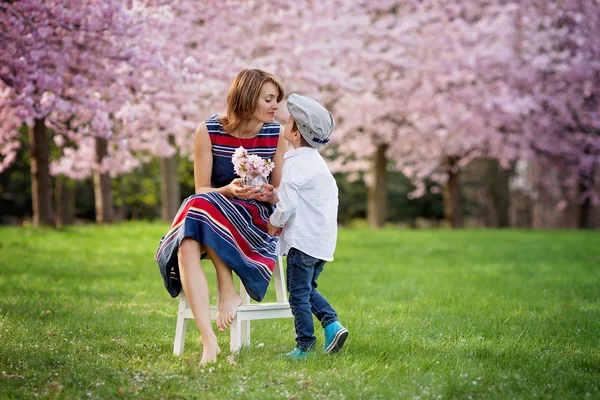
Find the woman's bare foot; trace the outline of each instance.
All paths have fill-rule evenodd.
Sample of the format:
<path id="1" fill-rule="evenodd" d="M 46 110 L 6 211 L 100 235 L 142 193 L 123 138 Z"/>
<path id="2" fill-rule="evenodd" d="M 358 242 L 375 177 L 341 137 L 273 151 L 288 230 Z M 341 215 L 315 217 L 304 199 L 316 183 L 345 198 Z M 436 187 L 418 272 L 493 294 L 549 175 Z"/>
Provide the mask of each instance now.
<path id="1" fill-rule="evenodd" d="M 218 310 L 216 318 L 217 327 L 219 331 L 223 331 L 227 329 L 231 324 L 236 317 L 237 311 L 238 306 L 242 304 L 242 300 L 239 294 L 235 291 L 231 291 L 226 293 L 220 292 L 219 295 Z"/>
<path id="2" fill-rule="evenodd" d="M 221 351 L 218 345 L 217 341 L 216 336 L 209 338 L 202 338 L 203 349 L 203 353 L 202 358 L 200 364 L 202 365 L 206 365 L 210 363 L 216 362 L 217 355 L 219 355 Z"/>

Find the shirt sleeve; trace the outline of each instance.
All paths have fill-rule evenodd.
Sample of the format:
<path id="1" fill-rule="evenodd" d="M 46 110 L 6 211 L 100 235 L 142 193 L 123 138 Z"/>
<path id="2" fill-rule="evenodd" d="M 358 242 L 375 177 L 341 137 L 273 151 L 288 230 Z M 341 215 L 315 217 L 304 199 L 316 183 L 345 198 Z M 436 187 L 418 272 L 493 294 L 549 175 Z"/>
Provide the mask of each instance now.
<path id="1" fill-rule="evenodd" d="M 282 177 L 277 194 L 279 200 L 276 206 L 276 210 L 270 217 L 270 221 L 273 226 L 279 227 L 283 227 L 290 217 L 296 210 L 298 204 L 299 184 L 294 180 L 295 172 L 288 169 L 282 173 Z"/>

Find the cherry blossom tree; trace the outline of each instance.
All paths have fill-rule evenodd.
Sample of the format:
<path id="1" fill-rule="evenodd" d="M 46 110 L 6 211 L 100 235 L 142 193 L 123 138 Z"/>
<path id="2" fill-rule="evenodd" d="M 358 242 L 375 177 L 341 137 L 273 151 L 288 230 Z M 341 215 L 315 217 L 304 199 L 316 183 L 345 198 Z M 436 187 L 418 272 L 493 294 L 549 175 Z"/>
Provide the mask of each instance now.
<path id="1" fill-rule="evenodd" d="M 0 62 L 2 77 L 2 96 L 0 104 L 3 125 L 1 170 L 11 163 L 18 148 L 18 129 L 24 122 L 32 127 L 32 163 L 34 194 L 34 219 L 50 223 L 52 219 L 48 148 L 46 127 L 52 128 L 55 143 L 63 155 L 51 164 L 50 173 L 80 179 L 94 175 L 97 215 L 98 222 L 112 220 L 112 196 L 110 192 L 110 176 L 128 172 L 147 159 L 147 155 L 165 156 L 173 153 L 166 127 L 174 131 L 189 131 L 196 98 L 189 98 L 189 93 L 196 88 L 201 76 L 197 71 L 189 72 L 190 63 L 183 50 L 194 27 L 180 22 L 181 15 L 191 15 L 185 22 L 202 13 L 187 13 L 197 2 L 185 2 L 187 8 L 160 1 L 98 2 L 59 4 L 43 4 L 23 0 L 1 5 L 0 9 L 7 48 Z M 203 7 L 208 10 L 212 2 L 203 2 Z"/>
<path id="2" fill-rule="evenodd" d="M 110 91 L 114 86 L 114 74 L 120 64 L 131 58 L 134 47 L 122 42 L 118 38 L 127 38 L 130 12 L 121 2 L 91 1 L 62 4 L 22 0 L 0 4 L 0 42 L 2 46 L 0 53 L 0 116 L 2 136 L 0 140 L 2 144 L 0 171 L 12 162 L 20 145 L 18 141 L 18 129 L 24 122 L 30 129 L 31 162 L 34 224 L 52 224 L 53 216 L 49 162 L 48 128 L 61 133 L 66 140 L 78 141 L 81 136 L 93 132 L 96 137 L 110 137 L 113 128 L 109 115 L 114 110 Z"/>
<path id="3" fill-rule="evenodd" d="M 236 73 L 245 68 L 260 68 L 276 73 L 285 83 L 288 91 L 309 88 L 315 95 L 326 85 L 331 88 L 339 79 L 339 71 L 314 55 L 325 54 L 325 49 L 299 48 L 301 39 L 310 44 L 311 38 L 301 37 L 302 26 L 319 11 L 318 6 L 307 7 L 304 15 L 297 14 L 304 4 L 289 6 L 288 1 L 280 4 L 236 1 L 223 3 L 207 4 L 188 0 L 170 3 L 167 8 L 165 22 L 150 36 L 162 38 L 161 56 L 169 66 L 164 70 L 151 70 L 145 75 L 146 83 L 140 92 L 120 110 L 119 117 L 123 122 L 122 134 L 127 137 L 131 148 L 160 158 L 163 172 L 163 184 L 176 182 L 174 154 L 191 158 L 193 146 L 193 132 L 199 123 L 214 113 L 223 111 L 228 87 Z M 172 196 L 163 196 L 163 206 L 168 203 L 172 206 L 163 207 L 163 218 L 168 219 L 168 215 L 174 213 L 179 205 L 179 195 L 172 190 L 162 190 Z M 318 43 L 318 34 L 311 31 L 313 42 Z"/>
<path id="4" fill-rule="evenodd" d="M 48 150 L 34 150 L 49 126 L 63 155 L 52 163 L 51 174 L 83 179 L 94 171 L 101 187 L 110 177 L 127 172 L 153 157 L 161 159 L 164 215 L 172 213 L 179 203 L 175 168 L 176 156 L 192 158 L 193 133 L 200 121 L 223 109 L 227 90 L 233 76 L 241 69 L 255 67 L 271 71 L 281 78 L 288 94 L 295 91 L 314 97 L 333 110 L 339 124 L 329 149 L 332 170 L 350 172 L 352 177 L 363 177 L 369 188 L 369 220 L 377 227 L 385 222 L 386 169 L 393 168 L 403 172 L 418 187 L 410 196 L 423 195 L 426 180 L 437 182 L 444 191 L 447 217 L 453 226 L 461 226 L 459 172 L 477 157 L 493 157 L 504 167 L 533 154 L 557 165 L 568 165 L 581 188 L 580 197 L 583 205 L 594 201 L 593 181 L 597 155 L 598 20 L 594 0 L 562 1 L 553 6 L 497 0 L 476 2 L 399 1 L 395 0 L 310 2 L 190 1 L 133 0 L 128 3 L 91 1 L 69 3 L 65 7 L 22 0 L 0 5 L 0 37 L 4 51 L 0 56 L 0 116 L 2 125 L 0 171 L 11 163 L 20 144 L 15 133 L 24 122 L 31 127 L 36 174 L 48 170 Z M 106 190 L 100 190 L 99 205 L 111 202 Z M 35 179 L 48 187 L 49 174 Z M 48 201 L 35 201 L 37 209 L 52 204 Z M 284 106 L 279 117 L 286 118 Z"/>
<path id="5" fill-rule="evenodd" d="M 559 201 L 557 208 L 562 209 L 568 201 L 568 193 L 574 191 L 577 211 L 577 227 L 592 228 L 592 207 L 599 202 L 599 196 L 595 188 L 600 158 L 600 7 L 596 1 L 590 0 L 565 1 L 551 2 L 533 2 L 523 5 L 520 24 L 522 31 L 519 52 L 522 59 L 522 67 L 513 80 L 518 98 L 533 105 L 517 111 L 508 112 L 521 129 L 524 158 L 529 160 L 530 164 L 540 164 L 545 171 L 539 190 L 551 190 L 558 184 L 551 181 L 551 177 L 558 178 Z"/>
<path id="6" fill-rule="evenodd" d="M 555 153 L 548 161 L 555 164 L 559 158 L 581 165 L 580 181 L 592 187 L 595 129 L 597 102 L 593 93 L 596 68 L 584 68 L 598 63 L 597 47 L 597 5 L 590 1 L 566 1 L 552 5 L 500 1 L 439 3 L 433 1 L 411 2 L 384 1 L 376 2 L 336 2 L 323 5 L 302 4 L 302 10 L 289 8 L 279 12 L 282 18 L 273 25 L 281 40 L 284 51 L 278 59 L 277 51 L 271 51 L 269 58 L 287 66 L 291 83 L 298 64 L 307 69 L 313 63 L 333 74 L 330 78 L 317 71 L 295 87 L 309 91 L 312 84 L 317 97 L 334 106 L 340 121 L 338 133 L 333 138 L 340 156 L 331 166 L 338 170 L 363 172 L 369 188 L 371 224 L 380 226 L 385 219 L 385 173 L 391 159 L 394 167 L 411 178 L 418 188 L 411 196 L 423 194 L 426 178 L 438 182 L 444 189 L 446 214 L 452 226 L 461 225 L 459 173 L 476 157 L 496 159 L 503 168 L 509 168 L 519 159 L 533 153 L 541 155 L 540 147 L 547 143 L 545 154 Z M 572 102 L 570 108 L 562 105 L 552 107 L 591 116 L 579 120 L 579 129 L 587 132 L 586 139 L 570 134 L 571 143 L 586 143 L 587 154 L 570 150 L 565 153 L 567 142 L 547 133 L 549 103 L 564 103 L 565 93 L 559 92 L 567 86 L 579 103 Z M 554 74 L 549 75 L 543 59 L 553 59 Z M 569 29 L 564 28 L 566 12 L 572 14 Z M 537 97 L 535 88 L 547 95 Z M 336 45 L 328 47 L 331 37 Z M 524 43 L 534 44 L 529 50 Z M 287 29 L 277 31 L 283 24 Z"/>
<path id="7" fill-rule="evenodd" d="M 498 67 L 509 62 L 512 56 L 511 36 L 514 32 L 512 15 L 515 6 L 490 3 L 477 5 L 460 3 L 444 6 L 436 2 L 366 2 L 367 9 L 360 12 L 371 16 L 371 28 L 366 31 L 363 40 L 365 51 L 358 53 L 351 63 L 354 67 L 353 74 L 362 77 L 361 94 L 347 93 L 335 106 L 342 119 L 338 150 L 345 160 L 336 165 L 344 169 L 359 172 L 372 168 L 365 177 L 370 190 L 370 223 L 379 227 L 384 221 L 385 176 L 389 160 L 418 186 L 413 196 L 422 195 L 427 178 L 445 185 L 445 199 L 448 218 L 453 226 L 461 225 L 458 178 L 459 171 L 476 157 L 485 155 L 507 159 L 498 131 L 487 123 L 486 99 L 505 86 L 499 77 L 507 72 Z"/>

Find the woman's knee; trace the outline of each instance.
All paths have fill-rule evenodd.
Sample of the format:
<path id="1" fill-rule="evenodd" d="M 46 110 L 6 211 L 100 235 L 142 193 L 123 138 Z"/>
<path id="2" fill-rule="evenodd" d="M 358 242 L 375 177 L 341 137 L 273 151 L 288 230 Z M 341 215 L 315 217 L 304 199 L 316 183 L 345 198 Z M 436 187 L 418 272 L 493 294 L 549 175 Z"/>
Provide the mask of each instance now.
<path id="1" fill-rule="evenodd" d="M 178 257 L 185 257 L 189 255 L 194 255 L 201 254 L 201 246 L 198 242 L 191 238 L 187 237 L 182 240 L 182 241 L 179 247 L 178 252 Z"/>

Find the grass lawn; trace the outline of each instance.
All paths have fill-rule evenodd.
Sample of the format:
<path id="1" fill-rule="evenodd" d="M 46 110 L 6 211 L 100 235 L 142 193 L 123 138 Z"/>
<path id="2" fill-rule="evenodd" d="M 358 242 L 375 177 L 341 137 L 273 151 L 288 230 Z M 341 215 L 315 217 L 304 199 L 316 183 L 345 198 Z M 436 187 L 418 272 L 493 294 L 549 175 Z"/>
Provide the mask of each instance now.
<path id="1" fill-rule="evenodd" d="M 342 352 L 332 355 L 318 354 L 307 361 L 287 361 L 279 356 L 295 346 L 292 319 L 256 321 L 252 323 L 252 344 L 235 356 L 235 365 L 222 354 L 212 368 L 200 367 L 201 350 L 198 329 L 190 323 L 183 357 L 172 356 L 177 304 L 166 292 L 152 256 L 167 225 L 140 222 L 108 226 L 84 226 L 59 230 L 0 227 L 0 398 L 284 398 L 288 399 L 373 398 L 600 398 L 600 233 L 571 231 L 463 230 L 397 230 L 341 229 L 335 261 L 327 265 L 319 283 L 321 291 L 330 301 L 351 333 Z M 218 334 L 221 349 L 228 349 L 228 332 Z M 323 330 L 317 326 L 317 346 L 323 346 Z M 213 282 L 215 272 L 209 263 L 204 267 Z M 275 298 L 271 291 L 266 300 Z"/>

